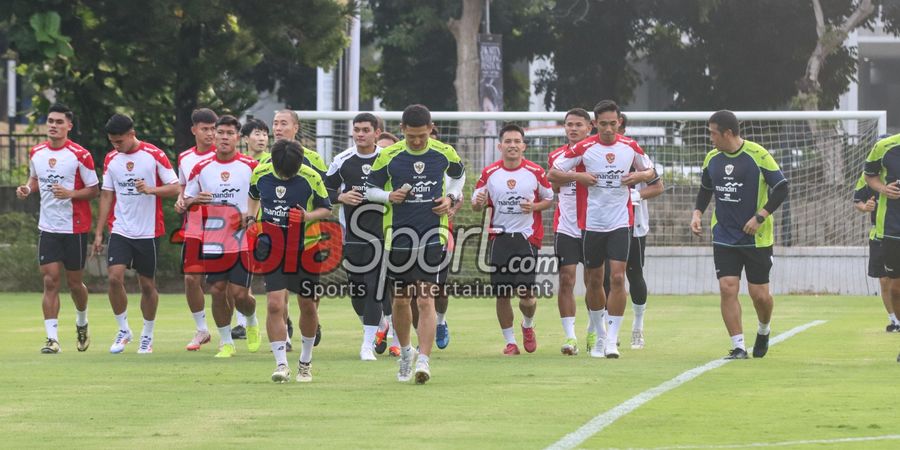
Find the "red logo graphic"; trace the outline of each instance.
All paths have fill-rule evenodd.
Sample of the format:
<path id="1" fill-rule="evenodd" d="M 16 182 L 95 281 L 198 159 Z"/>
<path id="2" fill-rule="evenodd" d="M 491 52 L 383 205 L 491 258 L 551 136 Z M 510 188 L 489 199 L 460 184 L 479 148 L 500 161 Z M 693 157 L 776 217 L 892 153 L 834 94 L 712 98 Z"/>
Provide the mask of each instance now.
<path id="1" fill-rule="evenodd" d="M 48 161 L 49 166 L 51 169 L 54 168 L 57 162 L 58 161 L 54 158 L 50 158 Z"/>
<path id="2" fill-rule="evenodd" d="M 616 159 L 616 155 L 613 153 L 607 153 L 606 155 L 606 159 L 608 163 L 612 164 L 615 160 Z"/>
<path id="3" fill-rule="evenodd" d="M 126 170 L 130 172 L 131 171 L 133 170 L 135 165 L 134 162 L 130 161 L 126 163 Z"/>
<path id="4" fill-rule="evenodd" d="M 514 179 L 509 179 L 507 182 L 507 187 L 510 189 L 514 189 L 516 185 L 516 180 Z"/>
<path id="5" fill-rule="evenodd" d="M 227 182 L 230 177 L 230 173 L 226 171 L 222 171 L 220 175 L 221 179 L 223 182 Z"/>

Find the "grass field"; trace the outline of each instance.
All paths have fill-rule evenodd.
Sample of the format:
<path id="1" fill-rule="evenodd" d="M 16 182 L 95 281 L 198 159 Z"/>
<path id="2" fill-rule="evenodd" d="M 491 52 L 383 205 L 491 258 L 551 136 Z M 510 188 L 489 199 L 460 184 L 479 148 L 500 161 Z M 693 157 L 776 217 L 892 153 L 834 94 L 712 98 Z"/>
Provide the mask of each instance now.
<path id="1" fill-rule="evenodd" d="M 324 332 L 323 343 L 314 350 L 313 383 L 276 385 L 268 380 L 274 366 L 266 341 L 258 354 L 248 354 L 240 340 L 236 359 L 213 360 L 214 344 L 192 354 L 182 349 L 192 334 L 193 324 L 182 295 L 162 295 L 153 355 L 137 355 L 135 342 L 121 356 L 107 353 L 116 327 L 104 294 L 91 296 L 90 320 L 93 343 L 88 353 L 75 352 L 73 307 L 65 298 L 60 323 L 61 355 L 39 355 L 44 336 L 38 294 L 1 294 L 0 309 L 0 447 L 220 448 L 224 447 L 429 448 L 546 447 L 632 397 L 725 354 L 730 346 L 714 297 L 651 297 L 646 318 L 646 350 L 629 350 L 624 332 L 621 360 L 592 360 L 583 347 L 578 357 L 564 357 L 558 352 L 563 337 L 554 300 L 540 303 L 536 320 L 539 345 L 537 353 L 505 358 L 492 300 L 452 299 L 448 319 L 452 335 L 450 347 L 432 354 L 432 380 L 425 386 L 397 383 L 394 358 L 363 363 L 357 359 L 361 329 L 348 301 L 324 300 L 320 311 Z M 755 444 L 793 443 L 778 448 L 899 448 L 897 414 L 900 335 L 884 333 L 886 318 L 878 297 L 777 297 L 773 335 L 818 319 L 827 320 L 773 347 L 765 360 L 736 361 L 710 371 L 644 404 L 580 444 L 586 448 L 685 446 L 689 448 L 743 448 Z M 756 324 L 748 298 L 745 303 L 745 326 L 751 346 Z M 137 295 L 131 295 L 130 325 L 137 332 L 141 326 Z M 794 441 L 831 440 L 880 436 L 879 440 L 806 444 Z M 579 311 L 579 342 L 583 345 L 586 315 Z M 294 373 L 299 352 L 289 354 Z M 630 331 L 630 309 L 622 328 Z"/>

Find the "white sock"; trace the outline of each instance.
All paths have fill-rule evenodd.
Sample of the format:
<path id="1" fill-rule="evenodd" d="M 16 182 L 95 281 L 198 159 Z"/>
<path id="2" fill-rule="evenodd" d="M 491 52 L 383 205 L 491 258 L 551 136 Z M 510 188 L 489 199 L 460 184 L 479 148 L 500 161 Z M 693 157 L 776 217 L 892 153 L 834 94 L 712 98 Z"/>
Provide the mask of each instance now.
<path id="1" fill-rule="evenodd" d="M 522 326 L 524 328 L 533 328 L 534 326 L 534 319 L 533 317 L 529 317 L 525 316 L 527 317 L 523 317 L 523 321 Z"/>
<path id="2" fill-rule="evenodd" d="M 761 322 L 759 322 L 758 329 L 758 334 L 763 335 L 769 335 L 770 331 L 770 327 L 769 324 L 764 324 Z"/>
<path id="3" fill-rule="evenodd" d="M 411 358 L 411 356 L 414 350 L 413 349 L 411 345 L 402 348 L 401 351 L 401 356 L 405 358 Z"/>
<path id="4" fill-rule="evenodd" d="M 571 317 L 565 317 L 561 318 L 561 322 L 567 339 L 576 339 L 575 330 L 575 316 Z"/>
<path id="5" fill-rule="evenodd" d="M 392 320 L 392 315 L 385 315 L 384 318 L 385 323 L 389 325 L 388 332 L 387 336 L 390 338 L 394 338 L 394 330 Z M 395 344 L 395 341 L 392 341 L 392 345 Z"/>
<path id="6" fill-rule="evenodd" d="M 644 312 L 646 308 L 646 304 L 639 305 L 637 304 L 632 304 L 633 308 L 634 317 L 632 331 L 642 331 L 643 327 Z"/>
<path id="7" fill-rule="evenodd" d="M 207 327 L 205 311 L 198 312 L 192 313 L 193 319 L 195 320 L 196 326 L 197 331 L 208 331 L 208 327 Z"/>
<path id="8" fill-rule="evenodd" d="M 220 343 L 223 345 L 229 344 L 233 345 L 234 343 L 232 337 L 231 331 L 232 329 L 231 325 L 227 325 L 223 327 L 218 327 L 218 331 L 220 335 Z"/>
<path id="9" fill-rule="evenodd" d="M 375 335 L 379 327 L 375 326 L 364 325 L 363 328 L 364 333 L 363 338 L 362 346 L 365 348 L 373 348 L 374 343 Z"/>
<path id="10" fill-rule="evenodd" d="M 438 325 L 445 324 L 445 313 L 436 313 L 436 324 Z"/>
<path id="11" fill-rule="evenodd" d="M 516 341 L 514 332 L 512 327 L 510 328 L 506 328 L 501 330 L 507 344 L 516 344 Z"/>
<path id="12" fill-rule="evenodd" d="M 418 356 L 418 360 L 423 361 L 426 363 L 428 363 L 430 358 L 428 357 L 430 356 L 426 355 L 420 353 Z"/>
<path id="13" fill-rule="evenodd" d="M 127 319 L 127 310 L 121 314 L 114 316 L 120 331 L 130 331 L 130 327 L 129 327 Z"/>
<path id="14" fill-rule="evenodd" d="M 591 310 L 588 311 L 591 321 L 594 325 L 594 331 L 597 335 L 599 339 L 605 339 L 606 335 L 606 331 L 603 325 L 606 311 L 605 309 L 595 311 Z"/>
<path id="15" fill-rule="evenodd" d="M 744 337 L 743 334 L 736 334 L 738 335 L 731 336 L 732 344 L 733 348 L 739 348 L 743 350 L 746 350 L 744 341 Z"/>
<path id="16" fill-rule="evenodd" d="M 46 334 L 49 339 L 58 340 L 58 319 L 48 319 L 44 320 Z"/>
<path id="17" fill-rule="evenodd" d="M 899 323 L 895 313 L 892 313 L 887 316 L 892 324 L 896 325 Z"/>
<path id="18" fill-rule="evenodd" d="M 254 313 L 248 316 L 245 316 L 245 323 L 246 323 L 245 327 L 248 326 L 258 326 L 258 321 L 257 316 L 255 310 Z"/>
<path id="19" fill-rule="evenodd" d="M 301 352 L 299 360 L 303 363 L 307 363 L 311 362 L 312 355 L 315 338 L 315 334 L 311 337 L 301 336 L 301 340 L 302 344 Z"/>
<path id="20" fill-rule="evenodd" d="M 286 341 L 274 341 L 270 343 L 272 351 L 276 361 L 276 365 L 280 365 L 282 364 L 287 365 L 286 345 Z"/>
<path id="21" fill-rule="evenodd" d="M 88 324 L 87 313 L 87 309 L 86 307 L 84 311 L 80 311 L 76 309 L 76 326 L 84 326 Z"/>
<path id="22" fill-rule="evenodd" d="M 607 349 L 611 346 L 614 348 L 618 342 L 618 334 L 621 324 L 623 320 L 623 316 L 614 316 L 608 315 L 606 322 L 608 326 L 607 336 L 606 343 Z"/>
<path id="23" fill-rule="evenodd" d="M 595 327 L 595 316 L 591 314 L 592 310 L 588 309 L 588 323 L 586 331 L 587 334 L 594 333 L 596 328 Z"/>
<path id="24" fill-rule="evenodd" d="M 246 328 L 247 324 L 247 317 L 243 315 L 240 311 L 236 310 L 235 309 L 236 317 L 236 324 L 237 326 L 241 326 Z"/>
<path id="25" fill-rule="evenodd" d="M 142 331 L 141 336 L 153 337 L 155 320 L 147 320 L 145 319 L 143 323 L 143 327 Z"/>

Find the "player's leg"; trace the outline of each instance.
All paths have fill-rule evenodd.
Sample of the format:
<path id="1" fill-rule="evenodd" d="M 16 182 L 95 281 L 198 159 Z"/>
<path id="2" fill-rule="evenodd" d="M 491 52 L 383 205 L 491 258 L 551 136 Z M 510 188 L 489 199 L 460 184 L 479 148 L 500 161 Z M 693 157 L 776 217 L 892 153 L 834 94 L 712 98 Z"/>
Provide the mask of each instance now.
<path id="1" fill-rule="evenodd" d="M 363 338 L 360 349 L 360 356 L 361 360 L 368 361 L 376 360 L 375 353 L 376 335 L 382 322 L 383 314 L 382 302 L 379 302 L 376 298 L 377 280 L 370 277 L 365 277 L 372 283 L 366 283 L 362 297 L 363 301 L 363 313 L 362 317 L 363 333 Z M 378 343 L 383 343 L 386 335 L 382 334 Z M 380 351 L 383 353 L 385 347 L 383 346 Z"/>
<path id="2" fill-rule="evenodd" d="M 83 281 L 83 270 L 66 270 L 66 277 L 67 283 L 75 305 L 77 349 L 82 352 L 87 350 L 90 344 L 90 336 L 88 330 L 87 308 L 88 298 L 88 294 L 87 289 Z"/>
<path id="3" fill-rule="evenodd" d="M 584 274 L 586 286 L 586 295 L 585 299 L 588 307 L 588 313 L 593 324 L 596 335 L 591 351 L 591 357 L 605 358 L 605 345 L 607 338 L 607 331 L 605 325 L 607 313 L 607 298 L 603 289 L 603 276 L 607 260 L 606 238 L 604 233 L 585 231 L 582 240 L 582 256 L 584 260 Z"/>
<path id="4" fill-rule="evenodd" d="M 312 381 L 311 368 L 311 362 L 313 350 L 316 338 L 316 331 L 318 327 L 318 320 L 317 305 L 314 300 L 315 294 L 310 292 L 298 295 L 298 304 L 300 313 L 299 326 L 301 334 L 301 350 L 299 359 L 297 379 L 298 382 L 308 382 Z"/>
<path id="5" fill-rule="evenodd" d="M 58 332 L 58 317 L 60 308 L 59 293 L 59 289 L 62 267 L 62 263 L 60 261 L 40 265 L 40 271 L 42 275 L 43 283 L 42 309 L 43 313 L 46 336 L 46 341 L 41 349 L 41 353 L 48 354 L 54 354 L 60 351 Z"/>
<path id="6" fill-rule="evenodd" d="M 252 277 L 250 273 L 244 266 L 244 261 L 249 260 L 243 254 L 229 272 L 227 288 L 227 294 L 232 300 L 236 311 L 240 312 L 246 319 L 246 338 L 247 348 L 250 353 L 254 353 L 258 351 L 260 344 L 260 330 L 256 310 L 256 300 L 250 293 L 250 288 Z"/>
<path id="7" fill-rule="evenodd" d="M 531 244 L 524 235 L 516 235 L 514 242 L 516 253 L 522 258 L 517 263 L 513 275 L 514 283 L 519 299 L 519 309 L 523 316 L 522 328 L 523 338 L 523 348 L 529 353 L 533 353 L 537 347 L 537 343 L 534 322 L 537 304 L 534 292 L 536 288 L 536 270 L 538 249 Z"/>
<path id="8" fill-rule="evenodd" d="M 574 296 L 574 288 L 577 277 L 577 265 L 581 260 L 581 240 L 556 232 L 554 245 L 558 263 L 558 290 L 557 305 L 563 330 L 566 338 L 561 348 L 561 353 L 565 355 L 577 355 L 578 351 L 575 329 L 576 312 L 577 308 Z"/>
<path id="9" fill-rule="evenodd" d="M 430 379 L 430 356 L 434 342 L 436 330 L 436 318 L 434 306 L 434 300 L 438 285 L 435 283 L 420 281 L 416 284 L 417 307 L 419 314 L 419 328 L 417 328 L 417 332 L 419 347 L 419 354 L 416 362 L 415 371 L 415 379 L 417 384 L 423 384 Z"/>
<path id="10" fill-rule="evenodd" d="M 607 263 L 610 268 L 610 293 L 607 303 L 607 316 L 606 325 L 608 326 L 605 344 L 605 356 L 608 358 L 618 358 L 618 335 L 624 316 L 625 305 L 627 301 L 627 296 L 625 288 L 625 271 L 626 261 L 610 258 Z M 625 258 L 627 261 L 627 254 Z"/>
<path id="11" fill-rule="evenodd" d="M 118 330 L 113 343 L 110 348 L 110 353 L 120 353 L 124 351 L 125 346 L 133 339 L 132 334 L 127 318 L 127 297 L 125 287 L 125 272 L 128 266 L 132 264 L 135 251 L 127 239 L 117 234 L 112 234 L 109 239 L 107 248 L 108 258 L 108 295 L 112 311 L 118 326 Z"/>
<path id="12" fill-rule="evenodd" d="M 233 356 L 235 352 L 235 347 L 231 333 L 231 320 L 233 313 L 234 307 L 228 295 L 228 291 L 227 274 L 217 273 L 208 275 L 206 280 L 212 300 L 212 310 L 213 318 L 220 336 L 219 352 L 214 356 L 217 358 L 228 358 Z"/>
<path id="13" fill-rule="evenodd" d="M 895 239 L 887 238 L 882 241 L 884 265 L 885 271 L 890 280 L 889 291 L 891 296 L 893 311 L 900 311 L 900 239 Z M 896 361 L 900 362 L 900 356 L 899 354 Z"/>
<path id="14" fill-rule="evenodd" d="M 732 349 L 726 359 L 746 359 L 747 356 L 741 322 L 742 312 L 738 297 L 740 278 L 743 268 L 742 257 L 736 248 L 713 245 L 714 264 L 719 283 L 720 293 L 720 309 L 723 320 L 732 343 Z"/>
<path id="15" fill-rule="evenodd" d="M 450 262 L 452 259 L 452 252 L 445 252 L 447 264 L 441 270 L 438 275 L 438 290 L 434 298 L 434 307 L 436 314 L 436 326 L 435 343 L 439 349 L 444 349 L 450 344 L 450 334 L 449 327 L 446 320 L 446 315 L 449 305 L 449 298 L 446 285 L 449 274 L 450 266 Z"/>
<path id="16" fill-rule="evenodd" d="M 893 306 L 890 293 L 890 280 L 887 276 L 884 265 L 882 240 L 870 239 L 869 243 L 868 276 L 879 280 L 881 298 L 888 316 L 889 322 L 885 329 L 888 332 L 900 332 L 900 322 L 897 318 Z"/>
<path id="17" fill-rule="evenodd" d="M 523 316 L 522 328 L 523 336 L 523 348 L 529 353 L 533 353 L 537 347 L 537 342 L 534 329 L 534 318 L 536 311 L 537 301 L 530 288 L 524 288 L 519 295 L 519 309 Z"/>
<path id="18" fill-rule="evenodd" d="M 365 361 L 376 360 L 374 353 L 374 338 L 381 320 L 380 312 L 375 324 L 366 323 L 367 303 L 370 301 L 375 303 L 374 286 L 369 281 L 377 281 L 377 274 L 374 278 L 367 275 L 372 272 L 378 272 L 374 269 L 363 273 L 358 269 L 352 270 L 345 266 L 345 271 L 350 288 L 351 305 L 363 329 L 360 351 L 360 359 Z M 343 246 L 343 257 L 351 267 L 364 267 L 372 260 L 373 252 L 368 245 L 360 244 L 348 244 Z M 370 316 L 369 322 L 373 321 Z"/>
<path id="19" fill-rule="evenodd" d="M 287 358 L 286 344 L 287 334 L 287 330 L 284 318 L 284 298 L 287 293 L 286 289 L 270 290 L 275 288 L 270 280 L 270 275 L 266 275 L 266 292 L 267 307 L 266 326 L 267 334 L 276 364 L 276 368 L 271 377 L 274 382 L 283 383 L 289 381 L 290 377 L 290 371 Z M 279 285 L 283 286 L 283 282 Z"/>
<path id="20" fill-rule="evenodd" d="M 141 308 L 144 321 L 139 343 L 138 353 L 143 354 L 152 353 L 152 349 L 155 321 L 158 305 L 158 293 L 155 282 L 155 276 L 158 260 L 159 241 L 155 238 L 129 240 L 135 252 L 132 266 L 138 274 L 138 278 L 141 291 Z"/>
<path id="21" fill-rule="evenodd" d="M 643 272 L 645 243 L 645 237 L 632 237 L 629 253 L 629 258 L 626 267 L 626 277 L 628 280 L 633 312 L 634 316 L 632 328 L 632 336 L 631 349 L 642 349 L 644 346 L 644 338 L 643 334 L 644 324 L 644 314 L 646 306 L 647 296 L 647 287 Z"/>
<path id="22" fill-rule="evenodd" d="M 768 343 L 770 331 L 770 326 L 774 302 L 769 290 L 769 275 L 772 265 L 772 247 L 760 248 L 742 249 L 745 256 L 745 263 L 748 285 L 748 290 L 757 313 L 758 323 L 758 330 L 753 349 L 753 357 L 758 358 L 764 357 L 768 350 Z"/>
<path id="23" fill-rule="evenodd" d="M 184 283 L 185 295 L 187 303 L 196 327 L 195 334 L 190 342 L 184 347 L 189 351 L 195 351 L 200 349 L 202 345 L 210 341 L 210 334 L 206 320 L 205 307 L 205 295 L 203 289 L 203 277 L 201 265 L 193 264 L 187 260 L 187 250 L 188 246 L 187 242 L 182 247 L 182 270 L 184 273 Z M 201 250 L 202 244 L 198 244 L 194 247 Z"/>

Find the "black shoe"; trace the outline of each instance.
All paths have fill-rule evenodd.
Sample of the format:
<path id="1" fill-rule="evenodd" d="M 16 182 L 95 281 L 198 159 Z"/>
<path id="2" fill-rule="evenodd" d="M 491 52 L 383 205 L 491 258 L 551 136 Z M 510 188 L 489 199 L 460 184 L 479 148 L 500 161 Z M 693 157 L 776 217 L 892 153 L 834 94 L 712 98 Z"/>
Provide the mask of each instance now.
<path id="1" fill-rule="evenodd" d="M 757 334 L 752 353 L 754 358 L 760 358 L 764 357 L 767 353 L 769 345 L 769 335 L 765 335 Z"/>
<path id="2" fill-rule="evenodd" d="M 317 327 L 314 344 L 314 347 L 318 346 L 321 340 L 322 336 L 322 328 L 320 324 L 318 324 Z"/>
<path id="3" fill-rule="evenodd" d="M 737 348 L 733 348 L 729 353 L 724 359 L 728 360 L 737 359 L 748 359 L 748 353 L 743 349 Z"/>
<path id="4" fill-rule="evenodd" d="M 240 339 L 238 340 L 246 339 L 246 331 L 245 327 L 244 327 L 240 325 L 234 327 L 231 331 L 232 339 Z"/>
<path id="5" fill-rule="evenodd" d="M 294 329 L 293 328 L 293 324 L 290 318 L 288 318 L 287 321 L 287 329 L 288 337 L 291 338 L 293 337 L 293 333 Z"/>
<path id="6" fill-rule="evenodd" d="M 886 332 L 890 333 L 893 332 L 900 332 L 900 325 L 898 325 L 891 323 L 886 326 Z"/>

